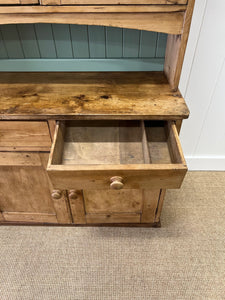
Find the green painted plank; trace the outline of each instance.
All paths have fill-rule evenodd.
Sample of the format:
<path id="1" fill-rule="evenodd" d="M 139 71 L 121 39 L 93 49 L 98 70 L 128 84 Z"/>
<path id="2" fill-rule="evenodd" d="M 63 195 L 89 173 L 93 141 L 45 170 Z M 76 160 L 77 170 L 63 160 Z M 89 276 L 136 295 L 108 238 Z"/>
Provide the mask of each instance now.
<path id="1" fill-rule="evenodd" d="M 9 58 L 18 58 L 16 59 L 24 58 L 24 55 L 20 40 L 18 32 L 17 27 L 16 25 L 10 25 L 12 24 L 5 26 L 1 26 L 1 30 L 3 38 L 8 55 Z"/>
<path id="2" fill-rule="evenodd" d="M 144 58 L 151 58 L 155 57 L 156 48 L 157 42 L 157 33 L 155 32 L 141 31 L 140 36 L 140 50 L 139 57 Z"/>
<path id="3" fill-rule="evenodd" d="M 39 58 L 40 56 L 40 54 L 37 41 L 36 36 L 34 29 L 34 25 L 32 24 L 18 24 L 17 27 L 19 34 L 23 50 L 25 58 Z"/>
<path id="4" fill-rule="evenodd" d="M 4 59 L 0 60 L 0 71 L 5 72 L 51 72 L 51 71 L 55 72 L 78 71 L 82 72 L 95 71 L 113 72 L 114 71 L 163 71 L 164 59 L 158 59 L 154 58 L 152 59 L 19 59 Z"/>
<path id="5" fill-rule="evenodd" d="M 140 31 L 131 29 L 123 29 L 123 57 L 126 58 L 137 58 L 139 55 L 139 47 L 140 35 Z"/>
<path id="6" fill-rule="evenodd" d="M 0 29 L 0 59 L 1 59 L 5 58 L 4 59 L 8 58 L 7 52 L 6 49 L 2 35 L 1 30 L 1 26 Z"/>
<path id="7" fill-rule="evenodd" d="M 72 45 L 71 41 L 70 30 L 69 25 L 65 24 L 54 24 L 52 25 L 53 33 L 53 37 L 55 41 L 56 51 L 58 59 L 59 58 L 73 58 Z"/>
<path id="8" fill-rule="evenodd" d="M 105 37 L 105 28 L 101 26 L 88 26 L 89 47 L 90 54 L 90 58 L 105 58 L 106 56 Z"/>
<path id="9" fill-rule="evenodd" d="M 122 44 L 123 40 L 123 32 L 121 28 L 106 27 L 106 57 L 109 58 L 121 58 L 123 54 L 123 48 Z"/>
<path id="10" fill-rule="evenodd" d="M 36 34 L 38 41 L 39 48 L 40 50 L 40 54 L 41 58 L 56 58 L 56 52 L 55 45 L 53 37 L 52 28 L 51 24 L 35 24 L 35 28 Z"/>
<path id="11" fill-rule="evenodd" d="M 87 26 L 85 25 L 70 25 L 71 37 L 72 41 L 72 45 L 74 58 L 89 58 L 89 48 L 88 35 Z"/>
<path id="12" fill-rule="evenodd" d="M 156 57 L 159 58 L 165 57 L 166 46 L 167 40 L 167 34 L 161 33 L 159 33 L 158 36 L 156 51 Z"/>

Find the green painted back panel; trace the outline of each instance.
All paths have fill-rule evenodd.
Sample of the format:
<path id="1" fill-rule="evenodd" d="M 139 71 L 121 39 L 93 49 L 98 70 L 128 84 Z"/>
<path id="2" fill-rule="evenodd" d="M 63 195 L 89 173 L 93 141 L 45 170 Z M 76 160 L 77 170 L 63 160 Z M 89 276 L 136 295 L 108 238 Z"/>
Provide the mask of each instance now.
<path id="1" fill-rule="evenodd" d="M 12 66 L 12 60 L 23 60 L 27 66 L 29 65 L 28 69 L 32 69 L 32 63 L 35 59 L 34 70 L 36 70 L 38 59 L 40 59 L 40 64 L 46 63 L 45 70 L 52 70 L 52 64 L 48 62 L 52 59 L 56 59 L 63 70 L 65 70 L 69 59 L 76 70 L 76 60 L 80 68 L 83 63 L 83 69 L 88 71 L 88 64 L 90 59 L 93 66 L 93 59 L 96 59 L 95 66 L 95 70 L 99 62 L 99 69 L 107 71 L 108 60 L 113 59 L 113 62 L 119 62 L 112 68 L 116 70 L 116 65 L 122 65 L 117 69 L 126 71 L 126 63 L 130 64 L 128 70 L 132 70 L 132 65 L 134 71 L 141 69 L 144 64 L 146 70 L 158 70 L 163 68 L 167 35 L 159 33 L 126 29 L 97 26 L 54 24 L 22 24 L 18 25 L 0 25 L 0 71 L 7 71 L 7 61 L 8 59 L 11 71 Z M 23 71 L 22 62 L 15 63 L 15 71 Z M 67 60 L 65 66 L 63 64 L 63 60 Z M 141 61 L 137 69 L 137 61 Z"/>

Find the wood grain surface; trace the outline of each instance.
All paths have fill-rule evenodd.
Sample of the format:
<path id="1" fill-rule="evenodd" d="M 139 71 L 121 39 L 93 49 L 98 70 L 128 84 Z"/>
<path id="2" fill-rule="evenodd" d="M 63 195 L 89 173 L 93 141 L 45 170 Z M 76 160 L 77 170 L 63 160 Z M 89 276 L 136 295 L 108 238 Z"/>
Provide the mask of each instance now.
<path id="1" fill-rule="evenodd" d="M 122 4 L 129 5 L 139 5 L 143 4 L 147 5 L 148 4 L 167 5 L 186 4 L 188 0 L 40 0 L 42 5 L 104 5 L 102 4 L 110 5 L 124 5 Z M 6 0 L 9 1 L 14 1 L 12 0 Z"/>
<path id="2" fill-rule="evenodd" d="M 43 122 L 33 121 L 0 121 L 0 151 L 49 151 L 51 146 L 51 139 L 49 130 L 48 123 L 44 121 Z"/>
<path id="3" fill-rule="evenodd" d="M 103 72 L 99 73 L 92 72 L 88 73 L 0 73 L 0 119 L 4 120 L 13 119 L 86 119 L 170 119 L 181 119 L 189 117 L 189 111 L 184 101 L 179 92 L 176 93 L 172 92 L 165 76 L 162 72 L 120 72 L 111 73 Z"/>
<path id="4" fill-rule="evenodd" d="M 93 7 L 91 8 L 83 6 L 84 7 L 72 7 L 70 8 L 58 6 L 49 6 L 51 7 L 44 6 L 22 7 L 19 6 L 15 7 L 0 7 L 0 24 L 17 24 L 40 23 L 58 23 L 69 24 L 92 25 L 108 26 L 135 29 L 161 32 L 171 34 L 181 34 L 183 29 L 183 22 L 185 11 L 184 7 L 177 8 L 171 5 L 157 6 L 155 8 L 150 5 L 144 11 L 142 7 L 134 6 L 130 8 L 129 6 L 101 7 L 97 6 L 97 8 Z"/>

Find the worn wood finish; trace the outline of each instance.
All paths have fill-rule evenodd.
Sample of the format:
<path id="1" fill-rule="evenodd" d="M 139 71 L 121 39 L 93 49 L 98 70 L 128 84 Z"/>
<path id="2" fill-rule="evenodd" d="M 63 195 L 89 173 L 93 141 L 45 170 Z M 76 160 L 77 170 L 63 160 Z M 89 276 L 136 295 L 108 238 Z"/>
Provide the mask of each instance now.
<path id="1" fill-rule="evenodd" d="M 159 197 L 158 205 L 156 211 L 155 219 L 154 222 L 160 222 L 160 218 L 162 209 L 165 196 L 166 191 L 165 189 L 161 189 Z"/>
<path id="2" fill-rule="evenodd" d="M 37 167 L 41 166 L 41 162 L 40 155 L 37 154 L 39 153 L 14 152 L 1 152 L 0 155 L 0 166 L 7 166 L 11 167 L 16 166 L 26 166 Z"/>
<path id="3" fill-rule="evenodd" d="M 96 214 L 103 213 L 107 214 L 110 213 L 122 213 L 120 212 L 129 213 L 141 213 L 142 209 L 142 191 L 140 190 L 84 190 L 84 199 L 85 203 L 86 213 L 91 214 Z"/>
<path id="4" fill-rule="evenodd" d="M 1 211 L 0 212 L 0 222 L 6 221 L 5 220 Z"/>
<path id="5" fill-rule="evenodd" d="M 172 89 L 175 91 L 178 89 L 178 86 L 183 63 L 183 61 L 186 49 L 191 22 L 194 6 L 195 0 L 189 0 L 186 12 L 185 12 L 183 28 L 182 34 L 174 35 L 170 35 L 168 36 L 166 52 L 164 70 Z"/>
<path id="6" fill-rule="evenodd" d="M 151 119 L 159 120 L 161 119 L 172 120 L 188 118 L 189 112 L 184 100 L 179 93 L 174 94 L 171 90 L 166 78 L 162 72 L 123 72 L 107 73 L 101 73 L 0 73 L 0 119 L 62 119 Z"/>
<path id="7" fill-rule="evenodd" d="M 25 5 L 30 4 L 28 5 L 34 4 L 38 4 L 39 2 L 39 0 L 0 0 L 0 5 Z"/>
<path id="8" fill-rule="evenodd" d="M 147 189 L 142 191 L 143 195 L 143 202 L 141 218 L 141 223 L 151 223 L 155 222 L 155 218 L 158 205 L 159 195 L 160 195 L 160 191 L 159 189 L 147 190 Z"/>
<path id="9" fill-rule="evenodd" d="M 51 138 L 52 142 L 53 141 L 55 132 L 56 122 L 55 120 L 48 120 L 48 125 Z"/>
<path id="10" fill-rule="evenodd" d="M 143 120 L 141 122 L 142 138 L 142 147 L 144 162 L 146 164 L 148 164 L 152 162 L 151 160 L 151 156 L 149 150 L 148 140 L 147 140 L 145 124 Z"/>
<path id="11" fill-rule="evenodd" d="M 142 135 L 134 137 L 135 144 L 139 142 L 138 154 L 131 152 L 135 159 L 131 164 L 122 163 L 120 159 L 118 134 L 116 132 L 118 121 L 113 121 L 103 122 L 89 121 L 89 126 L 84 127 L 83 132 L 79 121 L 62 123 L 62 130 L 60 123 L 57 125 L 55 139 L 52 147 L 47 170 L 54 188 L 67 189 L 109 189 L 111 183 L 110 179 L 115 176 L 120 176 L 123 180 L 123 189 L 156 188 L 176 188 L 180 187 L 187 169 L 180 145 L 178 135 L 174 124 L 170 123 L 164 127 L 169 134 L 167 141 L 161 141 L 163 145 L 168 143 L 169 150 L 167 154 L 171 156 L 171 163 L 165 163 L 165 158 L 161 157 L 156 164 L 143 164 L 140 160 L 140 155 L 139 151 L 142 150 Z M 71 132 L 67 135 L 67 124 L 75 126 L 74 132 L 79 134 L 74 136 Z M 102 128 L 107 130 L 107 124 L 109 129 L 115 131 L 113 135 L 102 132 Z M 111 152 L 104 148 L 104 142 L 110 143 Z M 136 121 L 130 121 L 129 128 L 136 123 Z M 154 154 L 151 153 L 152 161 L 154 161 Z M 96 156 L 93 162 L 92 154 Z M 153 133 L 156 126 L 152 126 Z M 68 143 L 71 144 L 68 151 Z M 148 132 L 151 128 L 147 126 Z M 122 121 L 118 124 L 124 124 Z M 129 139 L 127 147 L 129 148 Z M 156 151 L 157 155 L 159 151 Z"/>
<path id="12" fill-rule="evenodd" d="M 40 0 L 42 5 L 105 5 L 133 5 L 143 5 L 141 4 L 147 5 L 151 4 L 162 5 L 172 5 L 181 4 L 183 5 L 187 3 L 187 0 Z"/>
<path id="13" fill-rule="evenodd" d="M 92 224 L 115 223 L 140 223 L 140 214 L 132 213 L 115 213 L 113 214 L 86 214 L 87 225 L 88 224 Z"/>
<path id="14" fill-rule="evenodd" d="M 171 164 L 157 165 L 120 165 L 104 166 L 100 168 L 98 166 L 94 168 L 93 165 L 88 165 L 80 167 L 68 165 L 62 166 L 48 166 L 48 173 L 52 183 L 55 188 L 80 189 L 110 189 L 110 178 L 114 176 L 119 176 L 124 178 L 124 189 L 137 189 L 142 188 L 146 189 L 151 188 L 180 188 L 187 170 L 187 167 L 181 164 Z"/>
<path id="15" fill-rule="evenodd" d="M 69 190 L 68 192 L 68 196 L 70 205 L 73 222 L 73 223 L 78 224 L 86 224 L 85 210 L 83 194 L 83 191 L 79 190 Z"/>
<path id="16" fill-rule="evenodd" d="M 180 134 L 180 132 L 183 120 L 176 120 L 176 126 L 178 134 Z"/>
<path id="17" fill-rule="evenodd" d="M 12 153 L 8 152 L 6 153 L 1 153 L 0 166 L 0 211 L 4 212 L 27 213 L 37 213 L 56 214 L 51 200 L 49 186 L 46 172 L 43 167 L 42 162 L 38 153 L 31 153 L 27 152 L 23 153 Z M 49 154 L 41 154 L 45 156 Z"/>
<path id="18" fill-rule="evenodd" d="M 26 5 L 39 4 L 40 0 L 20 0 L 20 4 L 22 5 Z"/>
<path id="19" fill-rule="evenodd" d="M 5 221 L 18 222 L 29 222 L 52 223 L 57 223 L 57 219 L 55 214 L 43 213 L 36 213 L 18 212 L 3 212 L 3 216 L 5 220 Z"/>
<path id="20" fill-rule="evenodd" d="M 49 151 L 51 146 L 51 140 L 48 126 L 47 122 L 23 121 L 0 121 L 0 151 Z"/>
<path id="21" fill-rule="evenodd" d="M 5 220 L 10 221 L 44 222 L 53 223 L 51 222 L 71 223 L 71 219 L 66 194 L 63 194 L 60 199 L 51 199 L 50 191 L 51 189 L 46 171 L 46 166 L 48 158 L 48 153 L 20 152 L 1 152 L 0 155 L 0 210 L 2 213 Z"/>
<path id="22" fill-rule="evenodd" d="M 183 22 L 184 12 L 176 12 L 160 13 L 156 12 L 142 13 L 77 13 L 1 13 L 1 7 L 0 9 L 0 24 L 4 24 L 45 23 L 59 23 L 68 24 L 91 25 L 108 26 L 119 27 L 142 30 L 154 31 L 171 34 L 182 34 L 182 26 Z"/>
<path id="23" fill-rule="evenodd" d="M 188 6 L 184 5 L 167 5 L 169 6 L 161 5 L 151 5 L 147 6 L 135 5 L 117 5 L 87 6 L 82 6 L 62 6 L 58 7 L 46 6 L 40 6 L 12 7 L 0 7 L 0 14 L 6 13 L 7 14 L 20 14 L 18 13 L 26 14 L 30 14 L 34 13 L 39 14 L 47 13 L 45 14 L 60 13 L 69 13 L 67 14 L 76 13 L 141 13 L 146 12 L 144 13 L 153 12 L 159 13 L 164 12 L 164 13 L 173 12 L 184 12 Z"/>
<path id="24" fill-rule="evenodd" d="M 169 33 L 166 55 L 165 71 L 169 84 L 162 73 L 68 73 L 54 74 L 50 73 L 12 74 L 6 73 L 0 74 L 0 120 L 17 120 L 9 123 L 9 130 L 2 125 L 8 122 L 0 122 L 0 151 L 46 151 L 52 139 L 53 145 L 48 164 L 48 170 L 51 182 L 45 172 L 48 154 L 13 152 L 3 152 L 0 156 L 0 182 L 1 186 L 0 195 L 0 223 L 57 224 L 91 225 L 134 226 L 160 226 L 160 216 L 166 188 L 179 188 L 187 169 L 176 128 L 180 130 L 182 119 L 188 117 L 189 112 L 183 99 L 177 89 L 190 26 L 190 22 L 194 4 L 194 0 L 179 0 L 121 0 L 119 4 L 117 0 L 42 0 L 40 6 L 0 6 L 0 24 L 33 23 L 55 23 L 111 26 Z M 41 138 L 41 126 L 34 134 L 30 125 L 20 131 L 22 122 L 18 120 L 48 120 L 39 124 L 44 124 L 48 133 Z M 55 120 L 57 120 L 82 119 L 85 125 L 72 126 L 74 121 L 57 124 L 54 135 Z M 87 120 L 111 119 L 111 126 L 107 120 L 104 126 L 95 124 L 91 127 Z M 37 0 L 17 0 L 13 4 L 36 4 Z M 154 123 L 144 120 L 175 120 L 165 123 Z M 115 119 L 142 120 L 134 122 L 115 121 Z M 10 0 L 0 0 L 0 4 L 11 4 Z M 118 190 L 110 190 L 113 184 Z"/>
<path id="25" fill-rule="evenodd" d="M 121 164 L 127 164 L 144 163 L 142 149 L 141 132 L 140 121 L 117 121 L 113 120 L 111 121 L 76 121 L 66 122 L 66 127 L 64 139 L 64 146 L 62 154 L 62 164 Z"/>
<path id="26" fill-rule="evenodd" d="M 153 127 L 148 127 L 148 122 L 146 122 L 147 126 L 146 127 L 146 131 L 148 150 L 150 155 L 151 163 L 156 164 L 166 164 L 177 163 L 176 158 L 173 162 L 171 158 L 173 157 L 169 149 L 169 143 L 168 138 L 166 134 L 167 128 L 169 126 L 160 126 L 161 124 L 157 125 L 157 122 L 155 126 L 153 122 Z"/>
<path id="27" fill-rule="evenodd" d="M 72 218 L 68 199 L 67 195 L 67 191 L 65 190 L 54 191 L 48 176 L 47 176 L 46 180 L 48 181 L 50 192 L 51 190 L 51 197 L 55 212 L 56 212 L 57 220 L 60 223 L 68 223 L 68 224 L 72 222 Z M 41 162 L 46 174 L 46 170 L 49 158 L 49 153 L 41 153 L 39 154 L 41 161 Z"/>
<path id="28" fill-rule="evenodd" d="M 52 200 L 57 217 L 57 221 L 60 223 L 72 223 L 72 218 L 69 204 L 66 191 L 60 191 L 59 196 L 60 197 L 54 197 L 54 195 L 52 192 Z"/>
<path id="29" fill-rule="evenodd" d="M 7 5 L 12 4 L 17 5 L 15 4 L 19 5 L 20 4 L 20 0 L 0 0 L 0 5 Z"/>
<path id="30" fill-rule="evenodd" d="M 51 226 L 58 227 L 56 226 L 65 227 L 135 227 L 148 228 L 152 227 L 155 228 L 160 228 L 161 226 L 160 220 L 159 222 L 149 223 L 105 223 L 85 224 L 73 224 L 75 223 L 69 224 L 49 223 L 42 223 L 36 222 L 32 223 L 24 222 L 5 222 L 7 221 L 3 222 L 2 221 L 1 225 L 10 226 Z"/>
<path id="31" fill-rule="evenodd" d="M 179 138 L 178 133 L 176 129 L 176 126 L 174 122 L 169 122 L 169 126 L 166 128 L 168 135 L 168 144 L 170 152 L 171 157 L 173 162 L 181 163 L 182 164 L 186 164 L 181 144 Z"/>

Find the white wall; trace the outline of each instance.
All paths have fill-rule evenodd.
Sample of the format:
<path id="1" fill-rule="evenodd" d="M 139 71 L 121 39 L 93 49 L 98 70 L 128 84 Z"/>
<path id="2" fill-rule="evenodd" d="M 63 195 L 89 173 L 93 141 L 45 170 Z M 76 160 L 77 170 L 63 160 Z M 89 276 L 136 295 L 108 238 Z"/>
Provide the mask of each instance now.
<path id="1" fill-rule="evenodd" d="M 181 133 L 181 140 L 183 147 L 185 156 L 190 170 L 225 170 L 225 0 L 196 0 L 191 29 L 179 87 L 188 105 L 191 112 L 189 119 L 184 121 Z"/>

